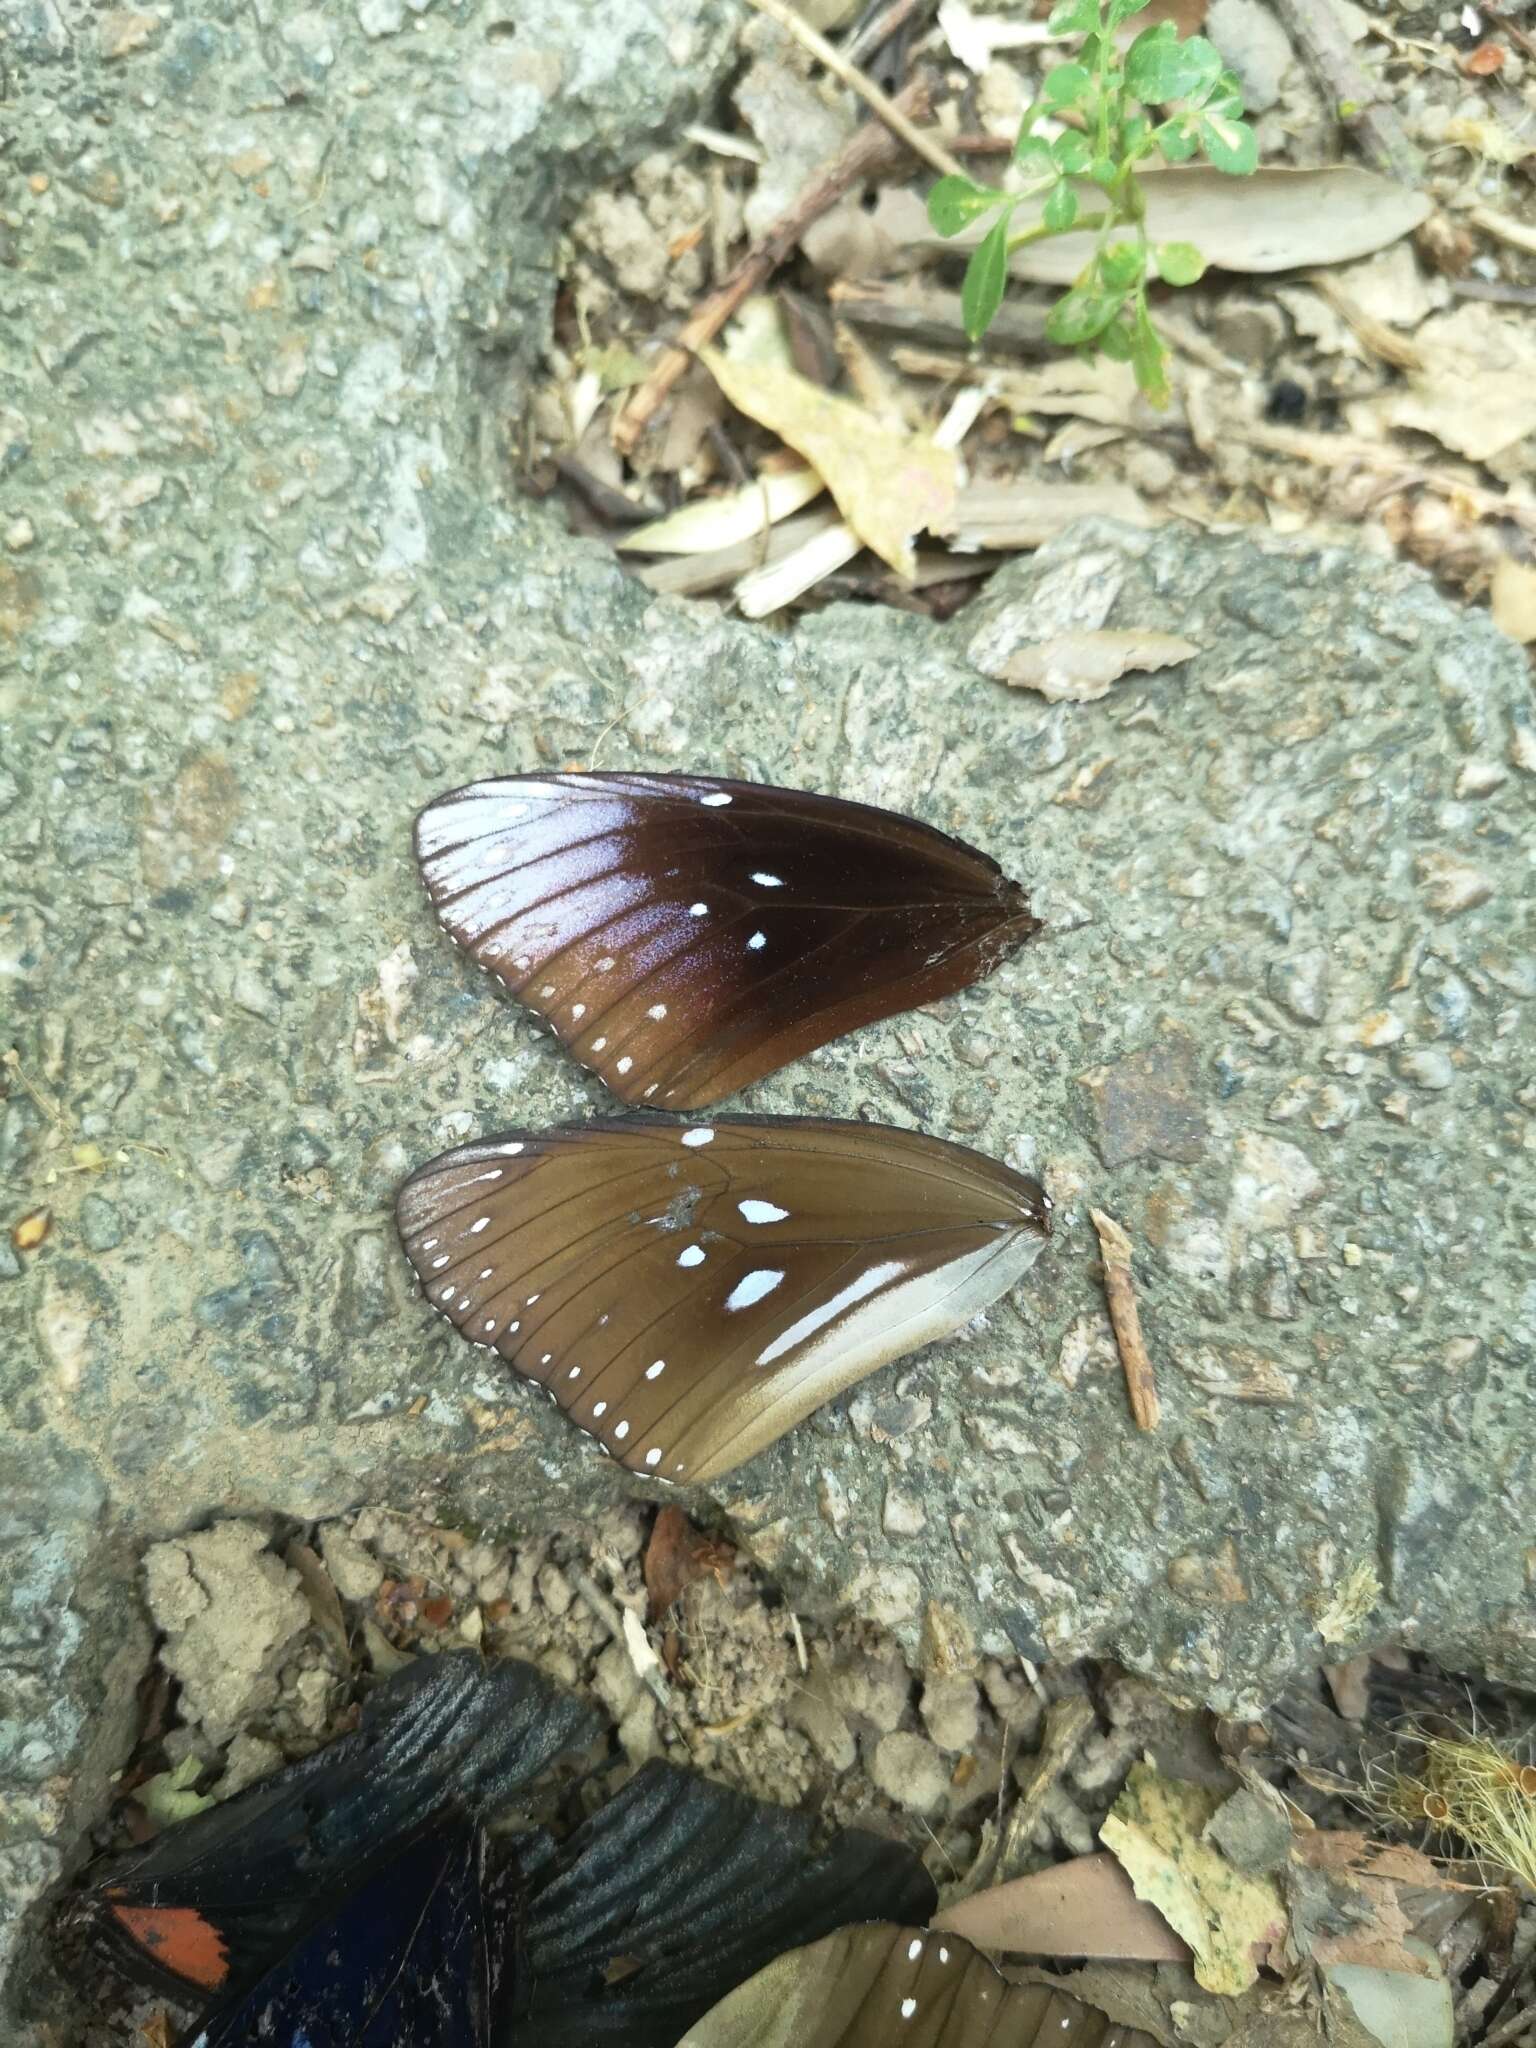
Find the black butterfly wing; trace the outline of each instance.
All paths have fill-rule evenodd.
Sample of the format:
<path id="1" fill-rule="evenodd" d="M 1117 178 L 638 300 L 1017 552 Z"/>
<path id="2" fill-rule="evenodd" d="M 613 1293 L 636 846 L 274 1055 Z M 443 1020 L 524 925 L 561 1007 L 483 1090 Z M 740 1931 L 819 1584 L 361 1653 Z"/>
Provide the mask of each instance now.
<path id="1" fill-rule="evenodd" d="M 403 1245 L 433 1305 L 473 1341 L 499 1353 L 631 1469 L 675 1482 L 706 1483 L 733 1469 L 867 1372 L 961 1325 L 1010 1286 L 1036 1257 L 1049 1229 L 1049 1201 L 1036 1183 L 968 1149 L 920 1134 L 847 1121 L 735 1118 L 693 1123 L 643 1116 L 502 1136 L 456 1149 L 425 1166 L 403 1186 L 396 1206 Z"/>
<path id="2" fill-rule="evenodd" d="M 480 1815 L 505 1802 L 563 1752 L 587 1746 L 601 1726 L 598 1714 L 518 1660 L 489 1665 L 466 1651 L 418 1661 L 383 1684 L 367 1700 L 359 1729 L 125 1855 L 96 1877 L 86 1902 L 137 1964 L 170 1981 L 215 1993 L 244 1980 L 290 1940 L 316 1898 L 338 1894 L 393 1841 L 418 1827 L 447 1804 Z"/>
<path id="3" fill-rule="evenodd" d="M 924 1919 L 934 1908 L 934 1887 L 918 1858 L 905 1845 L 853 1829 L 820 1844 L 807 1816 L 770 1806 L 670 1765 L 649 1763 L 538 1870 L 530 1854 L 527 1875 L 530 1890 L 516 2039 L 545 2048 L 671 2048 L 686 2027 L 728 1991 L 782 1951 L 816 1939 L 854 1913 Z"/>
<path id="4" fill-rule="evenodd" d="M 1040 929 L 1021 890 L 984 854 L 918 821 L 871 806 L 769 785 L 680 775 L 571 774 L 498 778 L 449 793 L 425 808 L 416 822 L 416 855 L 438 917 L 457 943 L 551 1024 L 571 1053 L 626 1102 L 678 1109 L 707 1105 L 858 1026 L 954 992 L 983 976 Z"/>
<path id="5" fill-rule="evenodd" d="M 321 1905 L 286 1952 L 251 1984 L 219 2003 L 194 2030 L 184 2048 L 494 2048 L 505 2036 L 514 1987 L 509 1968 L 516 1953 L 514 1884 L 489 1879 L 484 1834 L 468 1822 L 449 1820 L 396 1845 L 378 1864 Z"/>

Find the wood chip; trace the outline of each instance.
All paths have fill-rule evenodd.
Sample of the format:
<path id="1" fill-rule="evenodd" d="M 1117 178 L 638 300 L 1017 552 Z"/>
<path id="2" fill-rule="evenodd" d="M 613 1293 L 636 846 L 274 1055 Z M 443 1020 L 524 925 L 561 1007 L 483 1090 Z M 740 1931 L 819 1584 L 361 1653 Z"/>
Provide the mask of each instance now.
<path id="1" fill-rule="evenodd" d="M 1090 1209 L 1089 1213 L 1101 1245 L 1108 1310 L 1124 1370 L 1131 1411 L 1138 1428 L 1149 1432 L 1160 1426 L 1161 1410 L 1151 1362 L 1143 1340 L 1131 1272 L 1132 1244 L 1121 1224 L 1101 1210 Z"/>
<path id="2" fill-rule="evenodd" d="M 952 1932 L 982 1948 L 1016 1954 L 1107 1959 L 1188 1962 L 1191 1950 L 1153 1907 L 1138 1900 L 1130 1881 L 1116 1859 L 1098 1851 L 980 1892 L 938 1913 L 930 1924 L 938 1931 Z"/>

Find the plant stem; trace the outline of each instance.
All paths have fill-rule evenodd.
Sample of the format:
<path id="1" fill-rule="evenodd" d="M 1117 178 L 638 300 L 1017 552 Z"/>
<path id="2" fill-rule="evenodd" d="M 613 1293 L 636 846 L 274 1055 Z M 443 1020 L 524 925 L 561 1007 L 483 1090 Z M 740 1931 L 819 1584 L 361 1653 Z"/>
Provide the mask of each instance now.
<path id="1" fill-rule="evenodd" d="M 1026 245 L 1064 233 L 1076 233 L 1100 226 L 1114 217 L 1109 212 L 1077 217 L 1067 228 L 1051 228 L 1041 221 L 1009 238 L 1008 245 L 1009 253 Z"/>

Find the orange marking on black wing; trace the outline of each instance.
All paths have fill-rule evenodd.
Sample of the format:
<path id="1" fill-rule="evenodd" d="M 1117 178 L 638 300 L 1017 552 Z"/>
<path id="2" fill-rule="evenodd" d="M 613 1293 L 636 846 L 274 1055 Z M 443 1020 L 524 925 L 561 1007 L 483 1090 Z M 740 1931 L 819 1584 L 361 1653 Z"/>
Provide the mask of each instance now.
<path id="1" fill-rule="evenodd" d="M 205 1991 L 222 1989 L 229 1975 L 229 1953 L 221 1932 L 195 1908 L 140 1906 L 112 1904 L 109 1910 L 124 1932 L 164 1970 Z"/>

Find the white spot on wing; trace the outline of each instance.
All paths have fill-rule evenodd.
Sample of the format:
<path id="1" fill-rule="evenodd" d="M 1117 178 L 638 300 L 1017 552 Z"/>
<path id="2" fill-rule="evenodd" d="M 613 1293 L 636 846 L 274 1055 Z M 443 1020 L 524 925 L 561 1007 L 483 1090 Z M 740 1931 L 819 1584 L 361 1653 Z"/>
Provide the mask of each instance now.
<path id="1" fill-rule="evenodd" d="M 433 1237 L 423 1241 L 420 1249 L 424 1252 L 432 1251 L 435 1248 L 439 1241 L 437 1237 Z"/>
<path id="2" fill-rule="evenodd" d="M 505 1156 L 517 1156 L 525 1149 L 523 1141 L 516 1141 L 497 1146 L 496 1151 Z"/>
<path id="3" fill-rule="evenodd" d="M 591 1049 L 593 1053 L 600 1053 L 606 1046 L 608 1042 L 606 1034 L 595 1039 L 592 1043 Z"/>
<path id="4" fill-rule="evenodd" d="M 581 1373 L 581 1368 L 578 1366 L 573 1366 L 569 1371 L 567 1376 L 569 1380 L 575 1380 L 579 1378 Z"/>
<path id="5" fill-rule="evenodd" d="M 752 1270 L 740 1280 L 726 1300 L 724 1305 L 727 1311 L 736 1311 L 753 1305 L 767 1296 L 783 1281 L 785 1274 L 782 1269 L 761 1268 Z"/>
<path id="6" fill-rule="evenodd" d="M 593 1414 L 595 1419 L 600 1418 L 606 1413 L 607 1405 L 606 1401 L 599 1401 L 594 1405 Z"/>
<path id="7" fill-rule="evenodd" d="M 782 879 L 774 874 L 763 871 L 754 871 L 749 879 L 761 886 L 768 888 L 776 888 L 784 886 Z"/>
<path id="8" fill-rule="evenodd" d="M 471 1227 L 471 1234 L 479 1234 L 487 1228 L 491 1218 L 487 1215 L 476 1220 Z"/>
<path id="9" fill-rule="evenodd" d="M 749 950 L 762 950 L 767 943 L 765 934 L 760 930 L 755 932 L 748 938 L 747 945 Z"/>
<path id="10" fill-rule="evenodd" d="M 760 1225 L 784 1220 L 790 1214 L 787 1210 L 765 1200 L 749 1198 L 737 1202 L 738 1210 L 749 1224 Z"/>
<path id="11" fill-rule="evenodd" d="M 586 1014 L 586 1005 L 578 1003 L 572 1006 L 571 1013 L 573 1020 L 578 1021 Z"/>
<path id="12" fill-rule="evenodd" d="M 712 1142 L 716 1133 L 711 1127 L 697 1127 L 684 1132 L 680 1140 L 685 1146 L 696 1147 L 707 1145 Z"/>
<path id="13" fill-rule="evenodd" d="M 647 1013 L 648 1017 L 654 1021 L 663 1021 L 668 1014 L 667 1005 L 659 1003 L 649 1007 Z"/>
<path id="14" fill-rule="evenodd" d="M 439 1270 L 446 1266 L 449 1262 L 449 1255 L 445 1253 L 435 1258 L 432 1262 L 432 1266 L 434 1270 Z"/>
<path id="15" fill-rule="evenodd" d="M 689 905 L 689 915 L 695 918 L 699 918 L 708 914 L 708 906 L 705 902 L 699 901 Z"/>
<path id="16" fill-rule="evenodd" d="M 695 1267 L 704 1262 L 706 1255 L 701 1245 L 694 1244 L 686 1247 L 680 1254 L 676 1262 L 679 1267 L 688 1268 Z"/>
<path id="17" fill-rule="evenodd" d="M 917 2000 L 909 1996 L 902 2001 L 900 2010 L 903 2019 L 910 2019 L 917 2012 Z"/>
<path id="18" fill-rule="evenodd" d="M 719 807 L 728 806 L 733 800 L 730 794 L 723 792 L 715 792 L 704 796 L 699 800 L 704 807 Z"/>
<path id="19" fill-rule="evenodd" d="M 630 1426 L 628 1420 L 620 1420 L 615 1427 L 615 1435 L 617 1439 L 621 1440 L 628 1436 Z"/>
<path id="20" fill-rule="evenodd" d="M 908 1952 L 908 1961 L 916 1961 L 922 1953 L 923 1944 L 921 1938 L 914 1938 L 909 1945 Z"/>
<path id="21" fill-rule="evenodd" d="M 653 1380 L 659 1377 L 665 1369 L 665 1360 L 659 1359 L 646 1369 L 645 1378 L 649 1380 Z"/>
<path id="22" fill-rule="evenodd" d="M 616 1064 L 616 1070 L 621 1075 L 628 1074 L 633 1064 L 631 1056 L 622 1056 Z"/>
<path id="23" fill-rule="evenodd" d="M 659 1447 L 650 1449 L 646 1455 L 645 1462 L 648 1467 L 654 1467 L 659 1463 L 662 1456 L 662 1452 Z"/>

